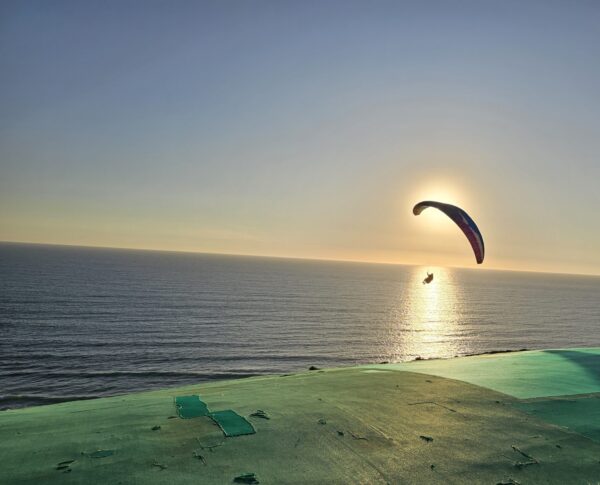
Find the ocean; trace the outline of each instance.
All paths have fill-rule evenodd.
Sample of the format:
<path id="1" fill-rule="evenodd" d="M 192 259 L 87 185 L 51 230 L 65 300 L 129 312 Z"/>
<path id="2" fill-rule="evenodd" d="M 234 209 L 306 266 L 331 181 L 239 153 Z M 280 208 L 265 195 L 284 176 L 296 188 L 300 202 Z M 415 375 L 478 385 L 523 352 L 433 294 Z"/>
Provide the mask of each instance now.
<path id="1" fill-rule="evenodd" d="M 307 370 L 309 366 L 326 367 L 413 360 L 417 358 L 443 358 L 505 350 L 600 346 L 600 277 L 445 268 L 108 249 L 0 243 L 0 409 L 14 408 L 198 383 L 202 381 Z M 422 283 L 427 271 L 435 273 L 432 284 Z"/>

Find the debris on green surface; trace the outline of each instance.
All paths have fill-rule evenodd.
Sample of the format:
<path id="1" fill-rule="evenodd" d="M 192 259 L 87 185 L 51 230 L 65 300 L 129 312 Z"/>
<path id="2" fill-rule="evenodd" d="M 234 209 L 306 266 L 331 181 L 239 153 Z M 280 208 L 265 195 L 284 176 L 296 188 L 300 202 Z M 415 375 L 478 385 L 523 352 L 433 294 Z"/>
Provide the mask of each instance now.
<path id="1" fill-rule="evenodd" d="M 419 437 L 423 440 L 427 442 L 431 442 L 433 441 L 433 437 L 424 435 L 420 435 Z"/>
<path id="2" fill-rule="evenodd" d="M 322 425 L 326 425 L 327 423 L 327 421 L 325 419 L 321 418 L 317 421 L 318 423 L 318 424 Z"/>
<path id="3" fill-rule="evenodd" d="M 160 469 L 160 471 L 165 470 L 167 467 L 167 465 L 162 464 L 155 460 L 154 462 L 153 460 L 152 466 L 156 467 Z"/>
<path id="4" fill-rule="evenodd" d="M 203 455 L 197 450 L 196 449 L 193 453 L 193 456 L 198 459 L 205 465 L 207 464 L 205 459 Z"/>
<path id="5" fill-rule="evenodd" d="M 225 436 L 230 437 L 252 434 L 256 432 L 253 426 L 244 418 L 232 410 L 224 410 L 211 413 L 209 415 L 219 426 L 225 435 Z"/>
<path id="6" fill-rule="evenodd" d="M 237 476 L 233 479 L 233 482 L 235 483 L 252 484 L 250 485 L 258 484 L 260 483 L 255 473 L 244 473 L 244 474 Z"/>
<path id="7" fill-rule="evenodd" d="M 98 450 L 88 454 L 89 458 L 102 458 L 111 456 L 114 454 L 114 450 Z"/>
<path id="8" fill-rule="evenodd" d="M 528 459 L 537 461 L 530 455 L 523 451 L 515 445 L 511 445 L 512 449 L 517 452 L 523 456 Z"/>
<path id="9" fill-rule="evenodd" d="M 179 417 L 185 419 L 187 419 L 209 415 L 208 406 L 202 401 L 200 399 L 198 395 L 191 395 L 189 396 L 180 396 L 175 398 L 175 403 Z"/>
<path id="10" fill-rule="evenodd" d="M 426 404 L 438 406 L 451 412 L 458 412 L 454 409 L 434 401 L 420 401 L 422 402 L 417 402 L 409 403 L 410 406 L 415 405 L 426 405 Z"/>
<path id="11" fill-rule="evenodd" d="M 270 416 L 264 411 L 259 409 L 259 410 L 256 411 L 250 414 L 250 416 L 255 417 L 256 417 L 268 420 L 270 419 Z"/>
<path id="12" fill-rule="evenodd" d="M 155 425 L 157 426 L 153 426 L 151 429 L 152 431 L 156 431 L 161 429 L 161 426 L 159 425 Z"/>
<path id="13" fill-rule="evenodd" d="M 515 467 L 520 469 L 526 467 L 526 466 L 535 465 L 539 464 L 539 461 L 535 458 L 527 453 L 523 451 L 518 447 L 515 445 L 511 445 L 512 449 L 524 457 L 527 458 L 527 461 L 518 461 L 514 463 Z"/>
<path id="14" fill-rule="evenodd" d="M 224 441 L 212 444 L 202 443 L 200 439 L 196 438 L 197 442 L 198 440 L 199 445 L 202 450 L 208 450 L 209 452 L 213 452 L 215 448 L 217 448 L 224 445 Z"/>

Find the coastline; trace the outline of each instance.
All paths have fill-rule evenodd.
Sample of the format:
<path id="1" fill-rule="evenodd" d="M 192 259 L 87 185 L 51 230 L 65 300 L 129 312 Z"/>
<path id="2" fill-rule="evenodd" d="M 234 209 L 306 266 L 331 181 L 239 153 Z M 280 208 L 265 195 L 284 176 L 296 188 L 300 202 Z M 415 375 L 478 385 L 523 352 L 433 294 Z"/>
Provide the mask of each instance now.
<path id="1" fill-rule="evenodd" d="M 0 415 L 3 411 L 22 409 L 33 407 L 77 401 L 98 399 L 108 397 L 117 397 L 130 394 L 132 393 L 129 392 L 125 393 L 120 393 L 108 396 L 99 396 L 87 395 L 77 396 L 73 395 L 59 396 L 31 395 L 24 394 L 18 395 L 0 395 Z M 465 357 L 500 354 L 533 350 L 534 349 L 522 349 L 512 350 L 508 349 L 504 350 L 496 350 L 445 357 L 433 357 L 429 358 L 417 357 L 413 359 L 394 362 L 385 361 L 379 362 L 368 362 L 351 366 L 340 366 L 339 369 L 359 366 L 383 364 L 402 364 L 420 361 L 428 361 L 447 360 Z M 266 373 L 264 374 L 250 374 L 243 376 L 229 377 L 225 378 L 217 376 L 213 378 L 203 380 L 200 382 L 223 381 L 245 379 L 255 377 L 269 377 L 281 375 L 278 373 Z M 39 403 L 22 406 L 1 408 L 3 402 L 20 402 L 18 401 L 28 402 L 35 401 L 39 401 Z M 142 392 L 150 392 L 154 390 L 162 390 L 160 389 L 147 389 L 133 392 L 137 393 Z"/>

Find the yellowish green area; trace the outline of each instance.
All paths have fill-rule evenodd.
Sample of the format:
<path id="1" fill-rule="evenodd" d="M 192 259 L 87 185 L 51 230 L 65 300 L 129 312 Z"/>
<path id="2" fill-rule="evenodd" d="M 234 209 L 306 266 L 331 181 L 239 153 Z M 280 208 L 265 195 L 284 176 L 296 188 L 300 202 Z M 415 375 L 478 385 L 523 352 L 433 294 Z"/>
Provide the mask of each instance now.
<path id="1" fill-rule="evenodd" d="M 236 477 L 265 484 L 370 483 L 491 483 L 596 483 L 600 474 L 600 445 L 574 429 L 550 423 L 541 412 L 539 417 L 518 408 L 532 402 L 459 380 L 409 371 L 428 363 L 420 362 L 402 367 L 390 365 L 308 372 L 289 376 L 275 376 L 216 382 L 96 400 L 65 403 L 0 413 L 0 482 L 9 484 L 71 483 L 152 484 L 233 484 Z M 252 424 L 256 434 L 226 437 L 209 415 L 183 419 L 176 414 L 175 397 L 198 395 L 210 410 L 233 410 Z M 521 357 L 525 354 L 472 358 L 474 362 Z M 441 367 L 464 359 L 435 362 Z"/>

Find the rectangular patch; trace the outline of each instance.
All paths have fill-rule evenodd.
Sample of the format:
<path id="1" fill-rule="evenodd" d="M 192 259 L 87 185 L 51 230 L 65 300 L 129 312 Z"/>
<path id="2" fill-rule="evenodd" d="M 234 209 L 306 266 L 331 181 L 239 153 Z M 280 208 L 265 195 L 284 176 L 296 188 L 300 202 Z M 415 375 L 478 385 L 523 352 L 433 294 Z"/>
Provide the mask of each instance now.
<path id="1" fill-rule="evenodd" d="M 217 423 L 222 430 L 225 436 L 229 437 L 252 434 L 256 432 L 251 423 L 250 423 L 244 418 L 232 410 L 224 410 L 210 413 L 210 417 Z"/>
<path id="2" fill-rule="evenodd" d="M 175 398 L 175 403 L 179 417 L 185 419 L 193 418 L 208 415 L 209 413 L 207 405 L 202 401 L 200 399 L 198 395 L 192 395 L 190 396 L 180 396 Z"/>

